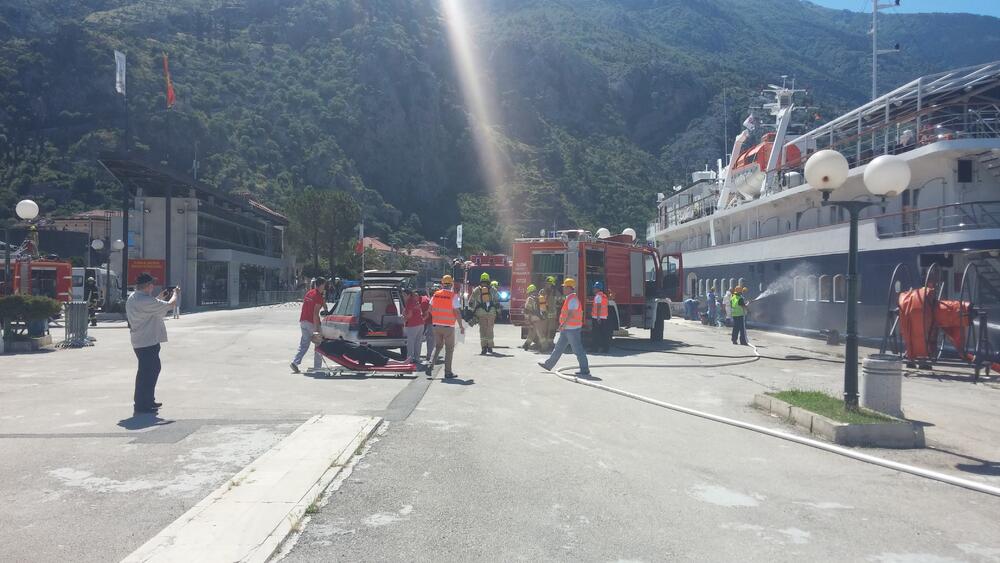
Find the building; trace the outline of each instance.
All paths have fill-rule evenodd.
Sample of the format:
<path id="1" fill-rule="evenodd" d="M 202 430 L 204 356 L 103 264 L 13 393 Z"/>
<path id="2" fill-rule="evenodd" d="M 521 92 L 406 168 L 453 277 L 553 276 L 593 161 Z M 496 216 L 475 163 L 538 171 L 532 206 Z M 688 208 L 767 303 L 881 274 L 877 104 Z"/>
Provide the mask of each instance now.
<path id="1" fill-rule="evenodd" d="M 442 247 L 430 242 L 425 242 L 410 249 L 397 249 L 385 243 L 374 237 L 364 237 L 364 249 L 376 252 L 380 257 L 382 262 L 381 266 L 390 269 L 411 269 L 419 272 L 414 283 L 419 287 L 425 287 L 437 281 L 447 269 L 447 258 L 438 253 Z"/>
<path id="2" fill-rule="evenodd" d="M 128 217 L 128 236 L 123 238 L 122 217 L 115 218 L 110 225 L 111 239 L 126 240 L 130 265 L 127 279 L 131 281 L 144 269 L 153 273 L 163 286 L 181 285 L 183 309 L 236 307 L 260 303 L 260 293 L 290 288 L 295 276 L 294 258 L 285 252 L 285 233 L 289 220 L 246 194 L 236 195 L 224 193 L 189 176 L 129 157 L 118 155 L 106 155 L 99 161 L 131 194 Z M 116 271 L 121 269 L 121 255 L 112 252 L 112 264 Z"/>

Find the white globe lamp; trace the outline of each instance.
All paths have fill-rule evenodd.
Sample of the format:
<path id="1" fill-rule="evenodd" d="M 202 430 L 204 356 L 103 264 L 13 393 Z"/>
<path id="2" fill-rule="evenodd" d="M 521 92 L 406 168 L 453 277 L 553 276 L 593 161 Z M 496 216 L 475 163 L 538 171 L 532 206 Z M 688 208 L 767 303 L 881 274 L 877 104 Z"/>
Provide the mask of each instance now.
<path id="1" fill-rule="evenodd" d="M 893 155 L 883 155 L 874 159 L 867 165 L 863 177 L 865 185 L 872 194 L 885 197 L 898 195 L 908 187 L 911 179 L 911 171 L 907 162 L 899 156 Z"/>
<path id="2" fill-rule="evenodd" d="M 632 241 L 636 241 L 637 235 L 636 231 L 632 228 L 627 228 L 623 230 L 622 234 L 628 236 L 629 236 Z"/>
<path id="3" fill-rule="evenodd" d="M 115 251 L 120 251 L 124 248 L 125 244 L 122 240 L 118 239 L 119 240 L 115 240 L 112 244 L 112 249 Z"/>
<path id="4" fill-rule="evenodd" d="M 94 239 L 91 244 L 91 248 L 95 250 L 96 251 L 100 251 L 104 248 L 104 244 L 103 240 L 99 239 Z"/>
<path id="5" fill-rule="evenodd" d="M 32 200 L 26 199 L 17 203 L 15 210 L 18 217 L 28 221 L 35 219 L 39 213 L 39 206 Z"/>
<path id="6" fill-rule="evenodd" d="M 824 193 L 825 198 L 830 193 L 843 185 L 849 174 L 849 165 L 845 157 L 839 152 L 827 149 L 818 152 L 811 156 L 806 162 L 804 173 L 806 180 L 811 187 Z"/>
<path id="7" fill-rule="evenodd" d="M 605 228 L 601 227 L 603 228 L 599 228 L 596 232 L 596 235 L 598 239 L 606 239 L 610 237 L 611 235 L 609 229 Z"/>

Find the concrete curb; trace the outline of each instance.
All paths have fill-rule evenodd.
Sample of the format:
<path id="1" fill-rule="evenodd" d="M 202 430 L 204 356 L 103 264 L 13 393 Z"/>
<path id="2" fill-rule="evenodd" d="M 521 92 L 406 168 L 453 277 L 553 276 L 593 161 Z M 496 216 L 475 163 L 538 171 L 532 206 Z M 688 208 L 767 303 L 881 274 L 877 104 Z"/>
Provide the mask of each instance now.
<path id="1" fill-rule="evenodd" d="M 289 534 L 297 529 L 307 510 L 323 493 L 345 465 L 381 424 L 382 418 L 335 415 L 318 415 L 310 419 L 123 560 L 130 563 L 147 562 L 232 561 L 264 563 L 275 553 Z"/>
<path id="2" fill-rule="evenodd" d="M 851 424 L 839 422 L 815 413 L 796 407 L 769 395 L 756 394 L 753 403 L 754 407 L 793 423 L 814 435 L 844 446 L 907 449 L 922 448 L 926 446 L 923 427 L 914 423 L 902 420 L 897 422 L 868 424 Z"/>

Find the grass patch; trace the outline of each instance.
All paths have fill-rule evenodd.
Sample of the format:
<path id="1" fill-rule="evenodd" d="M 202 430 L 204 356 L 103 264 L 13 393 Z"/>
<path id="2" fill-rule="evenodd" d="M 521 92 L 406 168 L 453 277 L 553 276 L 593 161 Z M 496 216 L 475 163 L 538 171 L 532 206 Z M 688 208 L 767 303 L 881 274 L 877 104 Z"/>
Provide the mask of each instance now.
<path id="1" fill-rule="evenodd" d="M 857 411 L 850 411 L 845 409 L 845 405 L 843 401 L 819 391 L 790 390 L 767 394 L 791 405 L 829 418 L 839 422 L 854 424 L 868 424 L 897 422 L 893 418 L 870 410 L 861 408 Z"/>

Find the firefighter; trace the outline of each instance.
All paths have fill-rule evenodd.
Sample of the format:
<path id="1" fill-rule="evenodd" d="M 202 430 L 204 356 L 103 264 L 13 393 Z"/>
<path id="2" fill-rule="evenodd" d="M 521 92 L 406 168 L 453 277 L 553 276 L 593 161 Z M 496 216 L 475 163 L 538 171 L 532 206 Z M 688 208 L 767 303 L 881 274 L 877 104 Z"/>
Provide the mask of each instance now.
<path id="1" fill-rule="evenodd" d="M 91 327 L 97 327 L 97 319 L 96 314 L 99 303 L 99 290 L 94 277 L 88 277 L 85 283 L 84 294 L 85 301 L 87 301 L 89 322 Z"/>
<path id="2" fill-rule="evenodd" d="M 607 296 L 603 291 L 603 283 L 597 280 L 594 284 L 595 291 L 591 313 L 593 324 L 593 329 L 592 333 L 595 351 L 599 353 L 606 353 L 610 351 L 611 333 L 612 328 L 609 322 L 609 301 Z"/>
<path id="3" fill-rule="evenodd" d="M 523 346 L 524 350 L 529 350 L 533 347 L 539 350 L 545 349 L 544 341 L 542 340 L 545 329 L 545 320 L 542 318 L 538 300 L 539 297 L 537 288 L 533 283 L 527 287 L 527 297 L 524 309 L 525 321 L 528 328 L 528 334 Z"/>
<path id="4" fill-rule="evenodd" d="M 540 306 L 544 314 L 545 324 L 543 339 L 547 346 L 541 350 L 544 352 L 550 352 L 554 345 L 555 334 L 558 328 L 559 322 L 558 317 L 561 305 L 559 292 L 556 288 L 556 280 L 555 276 L 548 276 L 546 279 L 546 286 L 540 291 L 539 300 Z"/>
<path id="5" fill-rule="evenodd" d="M 739 339 L 739 344 L 746 346 L 748 343 L 746 328 L 746 310 L 748 307 L 748 303 L 744 295 L 747 289 L 741 285 L 733 289 L 733 293 L 730 301 L 731 305 L 733 325 L 731 338 L 734 345 L 738 344 L 737 339 Z"/>
<path id="6" fill-rule="evenodd" d="M 454 325 L 458 324 L 461 334 L 465 334 L 465 329 L 460 312 L 461 305 L 460 298 L 452 290 L 453 279 L 451 275 L 444 275 L 441 282 L 442 288 L 435 292 L 430 302 L 430 311 L 435 339 L 435 345 L 425 372 L 428 377 L 432 376 L 434 365 L 438 360 L 442 347 L 445 351 L 445 379 L 451 379 L 456 377 L 452 368 L 452 363 L 456 341 L 454 330 Z"/>
<path id="7" fill-rule="evenodd" d="M 575 375 L 586 377 L 590 376 L 588 360 L 582 344 L 583 306 L 576 293 L 576 281 L 572 278 L 566 278 L 563 283 L 563 292 L 565 296 L 559 317 L 559 339 L 547 361 L 537 363 L 546 370 L 551 371 L 567 347 L 571 345 L 579 363 L 579 369 Z"/>
<path id="8" fill-rule="evenodd" d="M 494 326 L 499 306 L 499 293 L 491 287 L 489 274 L 484 272 L 480 277 L 480 285 L 473 290 L 470 296 L 472 302 L 473 312 L 479 326 L 480 340 L 482 350 L 481 355 L 493 354 L 494 341 Z"/>

